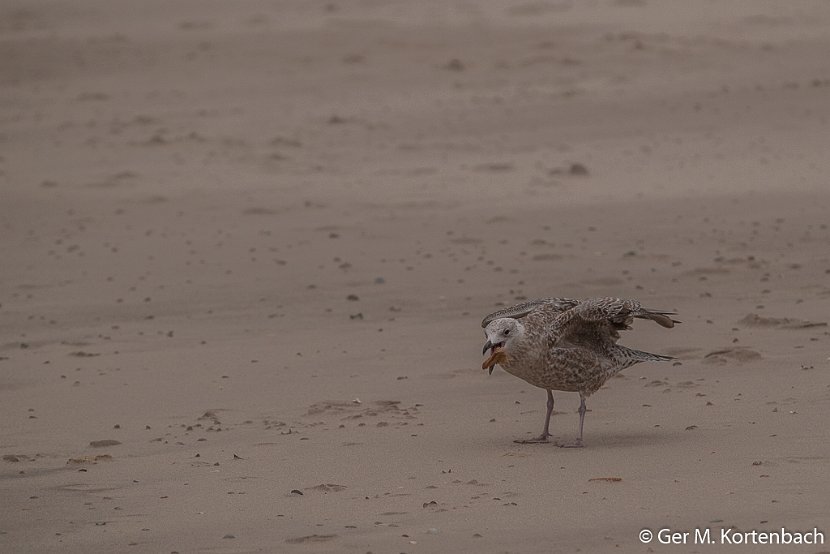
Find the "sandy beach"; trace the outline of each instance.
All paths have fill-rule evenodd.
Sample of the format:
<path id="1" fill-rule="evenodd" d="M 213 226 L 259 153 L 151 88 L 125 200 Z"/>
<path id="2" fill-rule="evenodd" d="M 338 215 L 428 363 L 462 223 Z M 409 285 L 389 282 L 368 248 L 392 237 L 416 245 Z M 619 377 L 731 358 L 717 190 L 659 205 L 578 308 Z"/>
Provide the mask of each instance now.
<path id="1" fill-rule="evenodd" d="M 617 553 L 754 551 L 720 542 L 720 530 L 830 531 L 830 346 L 830 3 L 819 2 L 601 0 L 534 2 L 175 0 L 7 0 L 0 13 L 0 552 L 254 553 Z M 679 312 L 674 330 L 641 321 L 621 339 L 626 346 L 677 357 L 674 363 L 642 363 L 626 370 L 588 400 L 584 449 L 513 443 L 541 432 L 546 394 L 497 368 L 490 377 L 481 368 L 482 316 L 514 302 L 547 296 L 636 298 L 646 306 Z M 558 392 L 551 433 L 564 441 L 578 434 L 577 394 Z M 709 529 L 714 544 L 642 542 L 639 531 Z M 830 544 L 766 547 L 766 552 L 829 552 Z"/>

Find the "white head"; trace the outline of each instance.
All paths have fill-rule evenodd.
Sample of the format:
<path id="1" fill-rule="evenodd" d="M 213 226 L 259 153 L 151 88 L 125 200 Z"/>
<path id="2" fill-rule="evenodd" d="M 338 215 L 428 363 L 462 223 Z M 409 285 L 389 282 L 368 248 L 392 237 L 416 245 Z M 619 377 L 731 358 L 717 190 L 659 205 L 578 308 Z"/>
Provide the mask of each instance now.
<path id="1" fill-rule="evenodd" d="M 524 327 L 517 319 L 509 318 L 500 318 L 492 321 L 487 325 L 484 331 L 487 341 L 484 351 L 499 347 L 509 352 L 511 344 L 524 332 Z"/>
<path id="2" fill-rule="evenodd" d="M 499 359 L 496 355 L 501 352 L 505 355 L 509 355 L 512 345 L 524 334 L 524 327 L 518 320 L 511 318 L 500 318 L 492 321 L 485 327 L 485 335 L 487 340 L 483 349 L 483 354 L 490 350 L 490 356 L 483 367 L 489 367 L 490 374 Z"/>

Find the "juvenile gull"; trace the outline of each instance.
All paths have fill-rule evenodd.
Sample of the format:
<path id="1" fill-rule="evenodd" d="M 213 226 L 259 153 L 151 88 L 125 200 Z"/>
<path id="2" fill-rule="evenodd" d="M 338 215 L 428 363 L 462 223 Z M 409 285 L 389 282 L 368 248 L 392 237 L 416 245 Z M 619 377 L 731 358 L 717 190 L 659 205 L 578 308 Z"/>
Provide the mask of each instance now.
<path id="1" fill-rule="evenodd" d="M 585 401 L 611 377 L 626 368 L 643 361 L 668 361 L 674 358 L 631 349 L 617 344 L 620 330 L 630 329 L 634 318 L 649 319 L 669 329 L 677 322 L 670 317 L 674 312 L 646 309 L 638 301 L 613 298 L 594 298 L 583 300 L 560 298 L 549 298 L 530 301 L 497 311 L 485 317 L 482 323 L 487 340 L 482 354 L 491 353 L 481 366 L 492 374 L 495 365 L 500 365 L 507 372 L 547 391 L 547 408 L 544 429 L 540 436 L 533 439 L 515 442 L 526 443 L 548 442 L 549 427 L 554 405 L 552 390 L 578 392 L 581 400 L 579 410 L 579 435 L 575 442 L 562 445 L 569 447 L 583 447 L 583 427 L 586 408 Z"/>

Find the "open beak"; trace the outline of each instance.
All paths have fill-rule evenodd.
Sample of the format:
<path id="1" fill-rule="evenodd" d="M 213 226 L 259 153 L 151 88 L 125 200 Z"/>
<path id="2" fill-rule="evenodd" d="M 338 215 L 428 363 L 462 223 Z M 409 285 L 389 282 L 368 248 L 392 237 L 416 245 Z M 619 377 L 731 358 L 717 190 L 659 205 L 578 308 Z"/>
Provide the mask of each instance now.
<path id="1" fill-rule="evenodd" d="M 495 344 L 488 340 L 484 346 L 482 354 L 486 354 L 490 350 L 491 352 L 489 357 L 482 363 L 482 369 L 489 369 L 489 374 L 492 374 L 493 370 L 496 365 L 507 361 L 507 356 L 503 350 L 504 343 L 503 342 Z"/>

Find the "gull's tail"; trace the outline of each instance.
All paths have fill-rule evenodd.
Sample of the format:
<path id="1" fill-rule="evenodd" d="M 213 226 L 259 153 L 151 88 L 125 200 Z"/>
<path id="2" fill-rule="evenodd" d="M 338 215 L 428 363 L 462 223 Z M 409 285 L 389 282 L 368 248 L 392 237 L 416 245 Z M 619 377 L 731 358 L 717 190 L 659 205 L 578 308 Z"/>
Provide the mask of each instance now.
<path id="1" fill-rule="evenodd" d="M 639 361 L 671 361 L 677 359 L 670 356 L 661 355 L 632 349 L 626 349 Z"/>
<path id="2" fill-rule="evenodd" d="M 628 348 L 620 345 L 615 346 L 614 358 L 621 370 L 641 362 L 652 361 L 671 361 L 675 359 L 674 357 L 655 354 Z"/>

